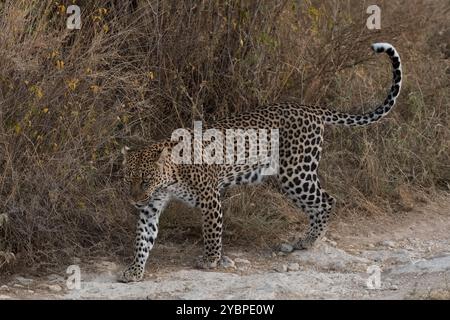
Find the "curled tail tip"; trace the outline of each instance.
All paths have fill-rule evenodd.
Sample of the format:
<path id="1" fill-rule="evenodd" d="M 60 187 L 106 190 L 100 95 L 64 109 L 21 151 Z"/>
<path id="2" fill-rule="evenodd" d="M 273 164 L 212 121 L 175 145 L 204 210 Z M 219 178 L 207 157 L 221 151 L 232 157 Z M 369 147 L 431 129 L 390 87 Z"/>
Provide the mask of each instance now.
<path id="1" fill-rule="evenodd" d="M 387 43 L 379 42 L 381 43 L 373 43 L 371 46 L 372 50 L 378 53 L 386 52 L 388 55 L 392 56 L 396 56 L 398 55 L 395 48 L 391 44 Z"/>

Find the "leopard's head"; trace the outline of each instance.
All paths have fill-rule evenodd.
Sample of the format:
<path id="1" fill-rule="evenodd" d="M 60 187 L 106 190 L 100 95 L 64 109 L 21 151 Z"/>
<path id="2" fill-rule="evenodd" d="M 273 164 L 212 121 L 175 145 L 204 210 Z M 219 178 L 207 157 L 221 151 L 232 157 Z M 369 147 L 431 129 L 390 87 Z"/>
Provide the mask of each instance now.
<path id="1" fill-rule="evenodd" d="M 170 152 L 168 148 L 155 145 L 150 147 L 139 150 L 131 150 L 127 147 L 122 148 L 122 153 L 124 157 L 123 162 L 124 180 L 125 186 L 129 191 L 129 195 L 130 201 L 134 206 L 139 207 L 146 205 L 154 193 L 159 190 L 167 187 L 174 183 L 175 177 L 173 173 L 173 167 L 170 160 Z"/>

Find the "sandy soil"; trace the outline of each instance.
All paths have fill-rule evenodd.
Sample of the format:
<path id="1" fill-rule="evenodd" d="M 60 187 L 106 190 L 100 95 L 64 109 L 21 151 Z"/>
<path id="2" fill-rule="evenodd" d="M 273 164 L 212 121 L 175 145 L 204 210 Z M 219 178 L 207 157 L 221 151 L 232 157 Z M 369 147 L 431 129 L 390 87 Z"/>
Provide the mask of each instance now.
<path id="1" fill-rule="evenodd" d="M 81 272 L 81 289 L 67 289 L 67 275 L 64 271 L 41 277 L 34 277 L 27 275 L 15 275 L 5 283 L 0 283 L 0 299 L 201 299 L 415 299 L 450 299 L 450 198 L 444 197 L 433 203 L 420 206 L 407 213 L 402 213 L 397 216 L 386 216 L 379 221 L 374 218 L 352 219 L 351 223 L 341 219 L 334 220 L 327 236 L 309 251 L 296 251 L 286 254 L 277 250 L 262 250 L 258 252 L 237 248 L 225 248 L 226 253 L 235 263 L 234 267 L 212 271 L 197 270 L 193 268 L 195 258 L 201 249 L 199 244 L 190 244 L 181 249 L 179 245 L 158 245 L 151 257 L 144 281 L 130 284 L 117 283 L 117 275 L 124 265 L 105 259 L 83 262 L 75 259 L 74 263 L 79 264 Z"/>

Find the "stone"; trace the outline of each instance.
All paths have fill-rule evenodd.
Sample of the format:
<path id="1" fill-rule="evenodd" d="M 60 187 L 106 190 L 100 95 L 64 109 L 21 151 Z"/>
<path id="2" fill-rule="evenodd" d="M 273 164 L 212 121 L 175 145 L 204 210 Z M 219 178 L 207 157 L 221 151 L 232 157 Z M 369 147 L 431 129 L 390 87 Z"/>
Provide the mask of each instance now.
<path id="1" fill-rule="evenodd" d="M 399 289 L 399 287 L 398 286 L 393 284 L 393 286 L 392 284 L 389 288 L 390 290 L 394 290 L 395 291 Z"/>
<path id="2" fill-rule="evenodd" d="M 10 289 L 7 285 L 4 285 L 0 286 L 0 291 L 10 291 Z"/>
<path id="3" fill-rule="evenodd" d="M 287 265 L 287 271 L 299 271 L 300 267 L 301 266 L 297 263 L 291 263 Z"/>
<path id="4" fill-rule="evenodd" d="M 283 244 L 282 244 L 280 248 L 281 252 L 288 253 L 292 252 L 293 250 L 293 246 L 289 244 L 285 243 Z"/>
<path id="5" fill-rule="evenodd" d="M 52 291 L 54 292 L 58 292 L 62 291 L 62 290 L 61 286 L 57 285 L 58 284 L 54 284 L 52 285 L 48 285 L 48 287 L 47 288 Z"/>
<path id="6" fill-rule="evenodd" d="M 235 263 L 246 264 L 251 264 L 251 262 L 249 260 L 241 258 L 235 258 L 234 261 Z"/>
<path id="7" fill-rule="evenodd" d="M 235 262 L 233 260 L 226 256 L 223 256 L 221 262 L 221 266 L 225 268 L 235 268 Z"/>
<path id="8" fill-rule="evenodd" d="M 35 281 L 32 279 L 27 278 L 19 276 L 18 276 L 14 279 L 17 281 L 22 285 L 26 286 L 30 285 Z"/>
<path id="9" fill-rule="evenodd" d="M 383 246 L 393 248 L 396 246 L 395 243 L 395 242 L 388 240 L 384 241 L 383 240 L 380 244 Z"/>
<path id="10" fill-rule="evenodd" d="M 274 270 L 280 273 L 283 273 L 288 271 L 288 269 L 286 265 L 282 265 L 275 267 Z"/>
<path id="11" fill-rule="evenodd" d="M 64 281 L 64 277 L 61 276 L 57 274 L 51 274 L 47 276 L 47 279 L 51 282 L 57 282 Z"/>

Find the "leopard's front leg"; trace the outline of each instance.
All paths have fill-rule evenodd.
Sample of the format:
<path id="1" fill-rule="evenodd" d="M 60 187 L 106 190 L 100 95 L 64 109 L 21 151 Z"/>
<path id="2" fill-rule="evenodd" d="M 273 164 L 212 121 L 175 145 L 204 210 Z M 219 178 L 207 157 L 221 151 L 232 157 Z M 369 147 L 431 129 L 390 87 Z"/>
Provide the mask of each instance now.
<path id="1" fill-rule="evenodd" d="M 222 255 L 222 210 L 219 191 L 214 191 L 211 195 L 205 192 L 200 199 L 200 207 L 202 211 L 202 225 L 204 248 L 204 253 L 202 258 L 197 265 L 199 268 L 208 269 L 217 267 L 220 264 Z"/>
<path id="2" fill-rule="evenodd" d="M 144 274 L 145 266 L 150 251 L 153 247 L 158 233 L 158 224 L 160 215 L 168 200 L 168 196 L 155 196 L 146 206 L 139 209 L 139 218 L 136 235 L 133 262 L 124 271 L 119 280 L 123 282 L 133 282 L 142 280 Z"/>

